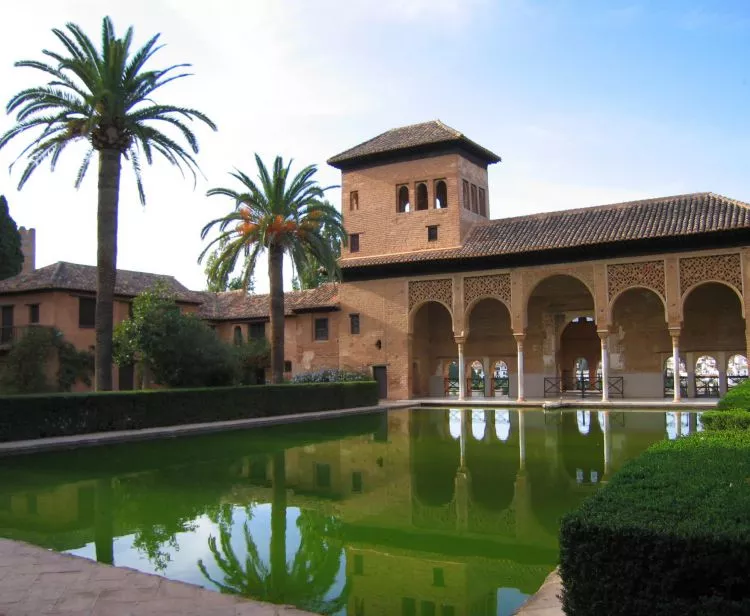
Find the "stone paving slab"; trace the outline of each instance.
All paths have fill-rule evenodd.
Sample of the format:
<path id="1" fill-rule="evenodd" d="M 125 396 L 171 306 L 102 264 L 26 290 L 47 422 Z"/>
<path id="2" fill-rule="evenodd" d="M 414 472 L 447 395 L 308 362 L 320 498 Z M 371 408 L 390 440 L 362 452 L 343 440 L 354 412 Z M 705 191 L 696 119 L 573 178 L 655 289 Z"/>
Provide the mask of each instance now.
<path id="1" fill-rule="evenodd" d="M 545 580 L 540 589 L 514 614 L 517 616 L 564 616 L 560 597 L 562 590 L 562 581 L 556 568 Z"/>
<path id="2" fill-rule="evenodd" d="M 76 556 L 58 553 L 20 542 L 0 539 L 0 616 L 201 616 L 313 616 L 309 613 L 286 606 L 279 606 L 222 594 L 200 587 L 125 568 L 109 566 Z"/>

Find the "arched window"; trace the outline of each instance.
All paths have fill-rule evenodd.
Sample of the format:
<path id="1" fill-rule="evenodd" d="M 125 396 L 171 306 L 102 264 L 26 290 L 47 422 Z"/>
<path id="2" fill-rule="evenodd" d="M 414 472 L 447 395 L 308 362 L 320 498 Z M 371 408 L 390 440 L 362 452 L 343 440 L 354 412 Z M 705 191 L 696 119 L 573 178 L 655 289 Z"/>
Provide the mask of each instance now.
<path id="1" fill-rule="evenodd" d="M 575 360 L 574 371 L 575 377 L 577 384 L 577 388 L 580 388 L 584 383 L 587 387 L 589 382 L 590 377 L 588 360 L 582 357 L 580 357 Z"/>
<path id="2" fill-rule="evenodd" d="M 492 378 L 493 378 L 494 389 L 495 395 L 509 395 L 509 372 L 507 364 L 503 361 L 497 361 L 494 366 Z"/>
<path id="3" fill-rule="evenodd" d="M 426 183 L 421 182 L 417 184 L 416 191 L 416 210 L 428 210 L 428 192 Z"/>
<path id="4" fill-rule="evenodd" d="M 473 392 L 477 392 L 484 396 L 485 377 L 484 372 L 484 368 L 481 362 L 475 360 L 470 367 L 470 390 Z"/>
<path id="5" fill-rule="evenodd" d="M 242 330 L 240 326 L 235 326 L 234 329 L 233 336 L 234 344 L 237 345 L 241 345 L 243 342 Z"/>
<path id="6" fill-rule="evenodd" d="M 702 356 L 697 359 L 695 366 L 695 385 L 696 397 L 719 397 L 719 376 L 718 363 L 714 357 L 710 356 Z"/>
<path id="7" fill-rule="evenodd" d="M 727 387 L 731 388 L 742 382 L 748 378 L 748 363 L 747 359 L 744 355 L 736 354 L 738 355 L 733 355 L 729 358 L 727 368 Z"/>
<path id="8" fill-rule="evenodd" d="M 397 210 L 399 213 L 410 212 L 409 194 L 409 190 L 407 185 L 403 185 L 398 188 L 397 195 Z"/>
<path id="9" fill-rule="evenodd" d="M 435 209 L 444 209 L 448 207 L 447 190 L 447 185 L 445 181 L 441 180 L 437 180 L 435 184 Z"/>

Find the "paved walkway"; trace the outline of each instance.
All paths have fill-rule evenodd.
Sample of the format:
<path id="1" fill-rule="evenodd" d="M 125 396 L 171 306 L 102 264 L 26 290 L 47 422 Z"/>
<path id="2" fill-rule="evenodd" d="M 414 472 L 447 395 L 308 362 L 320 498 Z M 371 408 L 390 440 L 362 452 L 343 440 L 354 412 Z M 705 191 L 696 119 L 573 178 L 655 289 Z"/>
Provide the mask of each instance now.
<path id="1" fill-rule="evenodd" d="M 292 608 L 247 600 L 126 568 L 108 566 L 83 558 L 58 553 L 19 542 L 0 539 L 0 616 L 179 616 L 312 616 L 308 613 Z"/>
<path id="2" fill-rule="evenodd" d="M 556 569 L 547 578 L 539 590 L 516 612 L 516 616 L 564 616 L 560 596 L 562 588 L 561 580 Z"/>

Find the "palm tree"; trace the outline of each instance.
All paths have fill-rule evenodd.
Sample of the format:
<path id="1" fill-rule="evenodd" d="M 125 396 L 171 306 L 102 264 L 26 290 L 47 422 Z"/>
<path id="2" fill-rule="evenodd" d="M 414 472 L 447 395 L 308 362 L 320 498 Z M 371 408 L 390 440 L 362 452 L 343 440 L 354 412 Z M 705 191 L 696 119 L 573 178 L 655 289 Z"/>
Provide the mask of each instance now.
<path id="1" fill-rule="evenodd" d="M 306 166 L 295 177 L 290 175 L 291 161 L 285 166 L 281 156 L 276 156 L 271 174 L 257 154 L 255 158 L 258 169 L 258 184 L 246 174 L 236 169 L 231 175 L 241 184 L 241 190 L 226 188 L 214 188 L 208 191 L 208 196 L 219 195 L 231 198 L 235 205 L 235 209 L 225 216 L 210 221 L 202 230 L 201 236 L 204 240 L 212 229 L 218 225 L 220 234 L 208 244 L 199 257 L 199 264 L 214 245 L 223 246 L 207 276 L 224 284 L 237 265 L 239 258 L 243 257 L 241 277 L 246 288 L 255 268 L 258 256 L 267 250 L 270 285 L 271 366 L 272 382 L 279 383 L 283 380 L 284 348 L 284 319 L 283 256 L 288 253 L 298 271 L 303 271 L 314 258 L 326 269 L 331 280 L 337 275 L 338 268 L 328 235 L 345 244 L 346 238 L 340 213 L 329 203 L 323 199 L 325 191 L 333 187 L 322 188 L 313 178 L 317 170 L 315 165 Z"/>
<path id="2" fill-rule="evenodd" d="M 54 60 L 52 64 L 34 60 L 16 62 L 16 66 L 32 68 L 52 77 L 46 85 L 25 89 L 11 98 L 7 106 L 7 114 L 16 113 L 16 124 L 0 137 L 0 149 L 17 136 L 28 131 L 36 131 L 33 139 L 18 157 L 28 159 L 18 185 L 19 191 L 39 165 L 49 159 L 52 171 L 64 149 L 74 141 L 87 141 L 89 146 L 75 180 L 76 189 L 80 186 L 94 153 L 98 153 L 97 272 L 97 288 L 95 369 L 97 390 L 111 390 L 113 302 L 116 272 L 118 203 L 122 158 L 128 159 L 134 171 L 140 202 L 145 205 L 145 193 L 141 176 L 142 158 L 150 165 L 155 154 L 159 154 L 181 170 L 188 169 L 194 178 L 198 167 L 193 155 L 198 152 L 198 142 L 185 120 L 199 120 L 215 130 L 216 126 L 207 116 L 196 110 L 177 106 L 156 104 L 152 99 L 155 91 L 170 82 L 188 76 L 183 70 L 188 64 L 179 64 L 156 70 L 146 70 L 144 66 L 158 50 L 158 34 L 132 54 L 130 48 L 133 35 L 132 26 L 121 39 L 116 36 L 111 18 L 105 17 L 102 24 L 101 50 L 97 50 L 89 37 L 75 24 L 67 23 L 67 31 L 52 29 L 65 50 L 62 54 L 44 49 L 43 54 Z M 153 125 L 157 122 L 170 126 L 174 137 Z M 189 149 L 180 144 L 178 140 L 185 140 Z"/>

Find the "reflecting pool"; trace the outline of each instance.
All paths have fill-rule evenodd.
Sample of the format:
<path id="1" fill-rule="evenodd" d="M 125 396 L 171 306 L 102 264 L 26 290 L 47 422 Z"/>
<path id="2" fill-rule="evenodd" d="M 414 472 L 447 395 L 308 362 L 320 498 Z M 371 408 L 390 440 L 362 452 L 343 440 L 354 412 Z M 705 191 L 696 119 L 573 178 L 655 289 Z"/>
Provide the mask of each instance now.
<path id="1" fill-rule="evenodd" d="M 701 430 L 700 414 L 655 412 L 413 409 L 190 438 L 99 447 L 2 459 L 0 466 L 0 535 L 218 590 L 297 606 L 314 612 L 358 616 L 375 614 L 430 615 L 509 615 L 536 591 L 558 560 L 558 519 L 606 482 L 623 463 L 657 441 Z"/>

